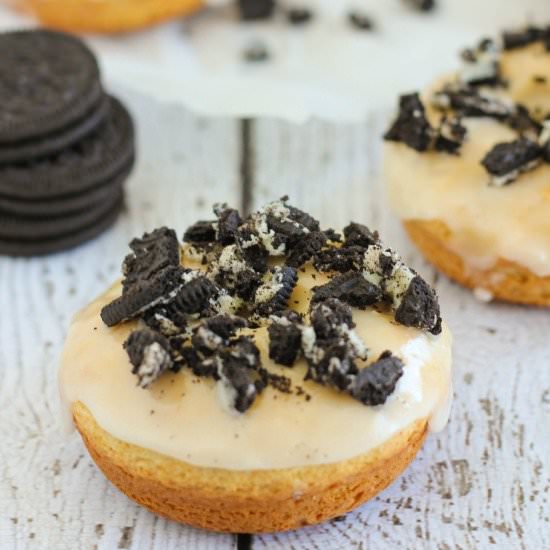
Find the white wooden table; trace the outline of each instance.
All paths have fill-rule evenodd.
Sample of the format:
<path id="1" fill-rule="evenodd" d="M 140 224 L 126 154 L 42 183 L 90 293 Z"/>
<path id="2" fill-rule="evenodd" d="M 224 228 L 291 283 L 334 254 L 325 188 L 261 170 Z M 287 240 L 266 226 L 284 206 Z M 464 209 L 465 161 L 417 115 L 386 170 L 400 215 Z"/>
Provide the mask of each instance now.
<path id="1" fill-rule="evenodd" d="M 255 549 L 409 549 L 550 548 L 550 312 L 520 307 L 481 304 L 469 293 L 436 274 L 411 247 L 396 219 L 387 212 L 380 182 L 381 116 L 360 124 L 339 126 L 315 121 L 300 127 L 272 120 L 250 121 L 199 119 L 178 107 L 162 105 L 141 96 L 123 94 L 138 121 L 139 159 L 129 185 L 127 209 L 115 227 L 97 240 L 70 252 L 32 260 L 0 258 L 0 549 L 215 549 L 251 547 Z M 163 520 L 134 504 L 105 480 L 88 456 L 78 435 L 67 436 L 60 427 L 56 371 L 66 329 L 74 312 L 101 291 L 116 277 L 130 237 L 164 223 L 180 231 L 199 217 L 210 216 L 210 203 L 221 200 L 249 208 L 288 193 L 293 203 L 337 228 L 352 219 L 372 225 L 438 288 L 444 315 L 455 335 L 454 367 L 455 401 L 450 424 L 444 433 L 432 435 L 414 463 L 394 485 L 370 502 L 340 520 L 294 532 L 250 538 L 208 533 Z"/>

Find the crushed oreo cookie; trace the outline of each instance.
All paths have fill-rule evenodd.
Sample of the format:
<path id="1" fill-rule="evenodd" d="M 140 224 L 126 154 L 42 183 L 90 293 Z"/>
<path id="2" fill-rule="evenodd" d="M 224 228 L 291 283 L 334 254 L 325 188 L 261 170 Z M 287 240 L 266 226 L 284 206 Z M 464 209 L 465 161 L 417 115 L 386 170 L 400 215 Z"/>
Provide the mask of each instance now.
<path id="1" fill-rule="evenodd" d="M 321 230 L 319 222 L 308 214 L 288 204 L 288 198 L 284 197 L 267 205 L 243 219 L 236 210 L 224 204 L 214 206 L 215 220 L 195 223 L 183 235 L 188 247 L 181 249 L 174 231 L 162 227 L 130 242 L 132 253 L 124 259 L 123 294 L 102 308 L 101 317 L 109 327 L 132 319 L 141 322 L 124 344 L 139 385 L 145 388 L 168 370 L 175 372 L 187 367 L 195 376 L 212 378 L 216 381 L 222 401 L 232 410 L 242 413 L 249 409 L 267 386 L 286 393 L 293 393 L 290 378 L 272 373 L 262 366 L 260 354 L 253 337 L 239 331 L 267 325 L 270 359 L 291 369 L 301 357 L 307 362 L 306 378 L 347 394 L 366 404 L 382 403 L 392 391 L 399 376 L 400 360 L 383 356 L 364 371 L 358 364 L 367 360 L 368 348 L 355 331 L 351 308 L 381 307 L 392 310 L 397 322 L 436 334 L 442 327 L 434 291 L 392 251 L 381 244 L 378 233 L 352 221 L 340 234 L 332 230 Z M 305 264 L 330 274 L 328 281 L 313 288 L 309 315 L 303 317 L 291 308 L 290 297 L 298 281 L 298 272 Z M 193 269 L 183 266 L 200 262 L 200 268 Z"/>
<path id="2" fill-rule="evenodd" d="M 392 394 L 399 379 L 402 375 L 404 365 L 401 359 L 391 354 L 391 351 L 384 351 L 376 361 L 367 367 L 359 370 L 352 383 L 350 391 L 353 397 L 366 405 L 373 406 L 384 404 L 388 396 Z"/>
<path id="3" fill-rule="evenodd" d="M 311 232 L 301 237 L 293 247 L 290 253 L 287 257 L 286 264 L 289 266 L 297 268 L 302 266 L 323 248 L 327 240 L 326 234 L 320 231 L 311 231 Z"/>
<path id="4" fill-rule="evenodd" d="M 378 244 L 380 241 L 378 231 L 371 231 L 367 226 L 354 222 L 352 222 L 346 226 L 343 231 L 345 240 L 346 247 L 350 247 L 357 246 L 367 248 L 371 245 Z"/>
<path id="5" fill-rule="evenodd" d="M 546 45 L 550 39 L 550 27 L 542 28 L 533 26 L 529 26 L 521 30 L 513 31 L 505 31 L 502 35 L 503 48 L 506 50 L 510 50 L 522 48 L 537 42 L 542 42 Z"/>
<path id="6" fill-rule="evenodd" d="M 362 269 L 365 248 L 360 246 L 346 246 L 341 248 L 330 248 L 322 250 L 314 256 L 313 264 L 316 269 L 321 272 L 329 272 L 334 271 L 344 273 L 350 271 L 357 271 Z"/>
<path id="7" fill-rule="evenodd" d="M 131 241 L 129 246 L 133 252 L 124 259 L 122 269 L 124 275 L 123 284 L 124 293 L 138 281 L 149 280 L 155 274 L 167 267 L 172 266 L 179 266 L 180 262 L 180 249 L 178 240 L 175 231 L 162 226 L 150 233 L 145 233 L 140 239 L 136 238 Z"/>
<path id="8" fill-rule="evenodd" d="M 243 56 L 244 60 L 248 62 L 255 63 L 267 61 L 270 57 L 269 51 L 266 45 L 262 41 L 258 40 L 251 40 L 246 46 L 243 51 Z"/>
<path id="9" fill-rule="evenodd" d="M 123 345 L 128 354 L 130 362 L 133 366 L 132 373 L 136 375 L 138 379 L 138 385 L 143 388 L 146 388 L 153 382 L 163 373 L 172 367 L 172 361 L 170 351 L 170 345 L 167 339 L 159 333 L 149 329 L 143 329 L 132 332 Z"/>
<path id="10" fill-rule="evenodd" d="M 287 310 L 275 315 L 271 316 L 271 323 L 268 328 L 269 340 L 269 357 L 277 363 L 288 367 L 292 366 L 300 355 L 302 342 L 302 332 L 301 328 L 302 320 L 300 316 L 295 312 L 291 310 Z"/>
<path id="11" fill-rule="evenodd" d="M 361 273 L 355 273 L 351 271 L 334 278 L 329 282 L 324 285 L 313 288 L 312 303 L 321 302 L 330 298 L 336 298 L 353 307 L 364 309 L 381 301 L 383 297 L 381 289 L 377 286 L 366 280 Z"/>
<path id="12" fill-rule="evenodd" d="M 449 116 L 444 115 L 441 119 L 439 127 L 437 128 L 434 143 L 434 150 L 444 152 L 451 154 L 457 154 L 466 137 L 467 131 L 466 127 L 462 125 L 460 117 Z"/>
<path id="13" fill-rule="evenodd" d="M 268 19 L 273 15 L 275 7 L 275 0 L 238 0 L 238 4 L 240 17 L 243 21 L 250 21 Z"/>
<path id="14" fill-rule="evenodd" d="M 348 20 L 351 25 L 356 29 L 360 30 L 367 31 L 373 30 L 374 26 L 373 20 L 369 16 L 364 13 L 357 11 L 353 11 L 348 14 Z"/>
<path id="15" fill-rule="evenodd" d="M 217 229 L 215 221 L 198 221 L 186 230 L 183 237 L 184 242 L 188 242 L 194 244 L 203 245 L 208 243 L 212 243 L 216 241 L 216 233 Z"/>
<path id="16" fill-rule="evenodd" d="M 390 141 L 401 142 L 420 152 L 428 150 L 432 141 L 433 131 L 426 117 L 424 106 L 418 93 L 414 93 L 401 96 L 399 100 L 399 109 L 398 116 L 384 136 L 385 140 Z"/>
<path id="17" fill-rule="evenodd" d="M 262 283 L 257 287 L 254 297 L 255 313 L 261 317 L 267 317 L 276 312 L 285 308 L 289 298 L 298 280 L 298 275 L 295 268 L 288 266 L 277 266 L 270 269 L 263 277 Z"/>
<path id="18" fill-rule="evenodd" d="M 290 8 L 287 12 L 287 18 L 289 22 L 293 25 L 303 25 L 311 21 L 313 16 L 313 12 L 306 8 L 294 7 L 296 8 Z"/>
<path id="19" fill-rule="evenodd" d="M 377 245 L 369 247 L 365 253 L 363 274 L 365 278 L 375 285 L 379 285 L 382 291 L 391 303 L 395 316 L 396 321 L 406 326 L 410 326 L 437 334 L 441 333 L 441 320 L 438 300 L 434 290 L 413 270 L 404 264 L 400 258 L 392 251 Z"/>
<path id="20" fill-rule="evenodd" d="M 196 275 L 192 272 L 182 267 L 169 266 L 147 279 L 139 279 L 118 298 L 101 309 L 101 317 L 106 325 L 113 326 L 121 322 L 135 318 L 158 305 L 166 304 L 172 301 L 183 287 Z"/>
<path id="21" fill-rule="evenodd" d="M 436 0 L 404 0 L 404 2 L 414 9 L 419 11 L 424 12 L 432 11 L 436 6 Z"/>
<path id="22" fill-rule="evenodd" d="M 453 109 L 465 117 L 487 117 L 494 118 L 498 120 L 505 120 L 515 112 L 515 105 L 510 102 L 506 102 L 501 99 L 492 96 L 487 93 L 475 88 L 462 85 L 448 84 L 434 94 L 432 101 L 434 106 L 443 110 Z"/>
<path id="23" fill-rule="evenodd" d="M 512 182 L 522 173 L 534 169 L 542 161 L 543 151 L 542 147 L 538 143 L 525 138 L 521 138 L 514 141 L 495 145 L 483 159 L 481 162 L 491 176 L 491 184 L 500 187 L 508 184 Z"/>

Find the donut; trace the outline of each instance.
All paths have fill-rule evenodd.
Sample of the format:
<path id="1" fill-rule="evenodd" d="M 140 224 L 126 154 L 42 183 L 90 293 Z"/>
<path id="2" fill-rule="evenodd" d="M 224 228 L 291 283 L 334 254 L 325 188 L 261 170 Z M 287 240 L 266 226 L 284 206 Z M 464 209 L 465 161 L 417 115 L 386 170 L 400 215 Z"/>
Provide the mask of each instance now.
<path id="1" fill-rule="evenodd" d="M 341 233 L 332 229 L 322 230 L 316 218 L 292 206 L 284 196 L 244 218 L 226 204 L 214 206 L 215 218 L 193 224 L 184 232 L 182 244 L 174 231 L 163 226 L 132 240 L 122 266 L 123 278 L 76 315 L 67 335 L 59 377 L 64 403 L 93 460 L 111 482 L 133 500 L 157 514 L 193 526 L 223 532 L 275 532 L 315 524 L 343 514 L 364 503 L 393 482 L 415 457 L 429 432 L 443 429 L 448 419 L 451 397 L 451 333 L 441 318 L 436 292 L 367 226 L 352 222 Z"/>
<path id="2" fill-rule="evenodd" d="M 550 128 L 550 28 L 530 28 L 505 33 L 498 39 L 484 39 L 475 47 L 462 52 L 462 67 L 456 72 L 440 79 L 423 94 L 411 93 L 400 97 L 398 115 L 391 123 L 384 137 L 384 177 L 390 201 L 411 239 L 434 266 L 454 280 L 473 290 L 479 298 L 550 307 Z"/>
<path id="3" fill-rule="evenodd" d="M 36 16 L 44 26 L 67 31 L 80 32 L 115 33 L 130 31 L 155 24 L 176 17 L 191 14 L 203 6 L 203 0 L 50 0 L 22 0 L 22 6 Z"/>

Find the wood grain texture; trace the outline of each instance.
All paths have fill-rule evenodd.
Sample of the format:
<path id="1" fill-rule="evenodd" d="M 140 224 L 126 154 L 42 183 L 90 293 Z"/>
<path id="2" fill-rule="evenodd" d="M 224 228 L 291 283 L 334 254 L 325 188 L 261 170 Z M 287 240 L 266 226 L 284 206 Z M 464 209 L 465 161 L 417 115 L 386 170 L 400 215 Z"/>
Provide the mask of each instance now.
<path id="1" fill-rule="evenodd" d="M 293 203 L 338 228 L 352 218 L 379 228 L 385 241 L 394 246 L 438 288 L 445 317 L 455 336 L 455 401 L 450 424 L 444 433 L 432 435 L 412 467 L 389 489 L 344 519 L 286 534 L 252 537 L 253 549 L 409 549 L 550 548 L 550 511 L 550 349 L 548 341 L 550 313 L 543 310 L 479 303 L 469 293 L 439 276 L 420 258 L 385 205 L 379 171 L 383 122 L 375 117 L 364 124 L 338 126 L 314 121 L 300 127 L 271 120 L 251 122 L 250 131 L 252 162 L 250 200 L 254 206 L 288 193 Z M 235 538 L 195 530 L 163 520 L 131 503 L 105 480 L 92 463 L 77 435 L 66 436 L 60 428 L 56 370 L 70 316 L 115 278 L 129 238 L 162 223 L 182 229 L 196 218 L 210 215 L 210 203 L 222 200 L 241 205 L 241 125 L 236 121 L 199 119 L 174 106 L 161 106 L 145 98 L 124 94 L 138 121 L 141 156 L 130 183 L 128 209 L 113 230 L 77 250 L 41 259 L 24 260 L 0 259 L 0 548 L 196 549 L 235 548 Z"/>

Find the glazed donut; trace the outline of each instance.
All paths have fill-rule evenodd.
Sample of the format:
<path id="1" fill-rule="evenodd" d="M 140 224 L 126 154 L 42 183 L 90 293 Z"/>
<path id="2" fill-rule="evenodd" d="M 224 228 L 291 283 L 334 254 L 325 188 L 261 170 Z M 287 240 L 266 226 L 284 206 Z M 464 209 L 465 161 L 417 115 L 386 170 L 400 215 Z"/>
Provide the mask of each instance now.
<path id="1" fill-rule="evenodd" d="M 474 289 L 480 298 L 546 306 L 550 306 L 550 120 L 550 30 L 531 27 L 522 31 L 504 33 L 499 40 L 483 40 L 476 48 L 462 52 L 463 68 L 456 73 L 440 80 L 423 95 L 409 94 L 401 97 L 398 116 L 386 133 L 384 172 L 390 201 L 414 243 L 438 269 L 465 286 Z"/>
<path id="2" fill-rule="evenodd" d="M 215 206 L 216 219 L 198 222 L 186 230 L 182 246 L 173 231 L 163 227 L 130 242 L 131 253 L 123 261 L 123 279 L 79 313 L 69 329 L 60 372 L 62 396 L 94 462 L 119 489 L 151 511 L 187 524 L 222 532 L 273 532 L 314 524 L 350 511 L 389 485 L 416 456 L 429 430 L 441 430 L 447 422 L 451 396 L 451 335 L 441 320 L 436 292 L 363 224 L 350 223 L 341 234 L 333 230 L 322 231 L 316 219 L 288 204 L 285 197 L 242 219 L 237 211 L 224 205 Z"/>
<path id="3" fill-rule="evenodd" d="M 44 26 L 61 30 L 77 32 L 115 33 L 129 31 L 152 25 L 172 18 L 189 14 L 195 12 L 203 6 L 203 0 L 54 0 L 22 0 L 22 6 L 27 9 L 37 17 Z"/>

